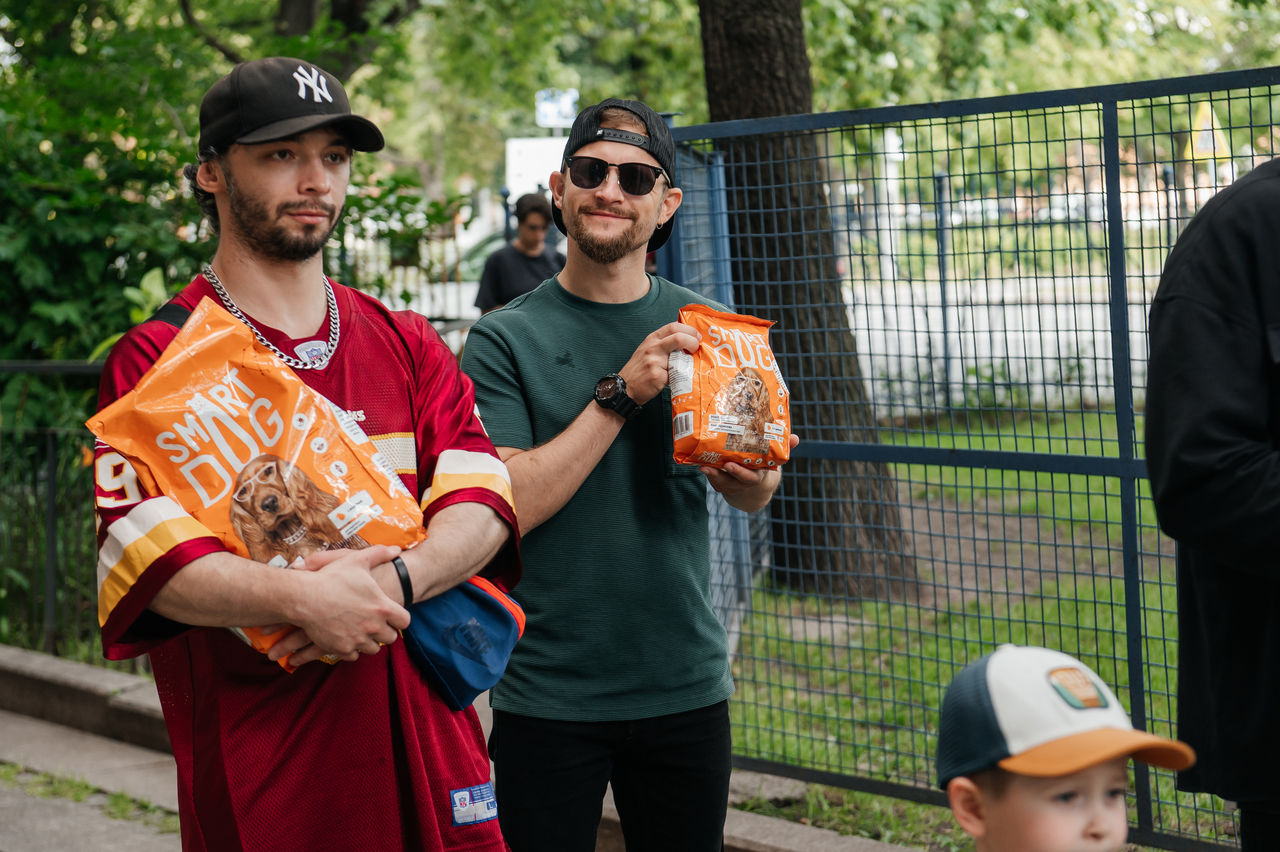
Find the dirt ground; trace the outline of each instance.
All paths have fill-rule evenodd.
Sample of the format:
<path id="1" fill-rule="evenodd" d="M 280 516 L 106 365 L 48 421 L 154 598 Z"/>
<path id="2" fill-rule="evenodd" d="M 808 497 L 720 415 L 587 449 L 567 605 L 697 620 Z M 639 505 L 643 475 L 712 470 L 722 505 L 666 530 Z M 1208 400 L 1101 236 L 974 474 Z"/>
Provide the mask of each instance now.
<path id="1" fill-rule="evenodd" d="M 1015 597 L 1038 591 L 1043 583 L 1073 576 L 1123 576 L 1124 565 L 1120 545 L 1109 542 L 1102 526 L 1076 528 L 1040 515 L 1006 511 L 998 502 L 979 499 L 963 506 L 945 497 L 910 495 L 901 501 L 904 524 L 912 539 L 920 581 L 920 604 L 927 607 L 954 609 L 972 601 L 980 592 L 991 591 Z M 1144 572 L 1156 570 L 1161 560 L 1173 560 L 1173 542 L 1151 530 L 1146 530 L 1140 545 L 1140 564 Z"/>
<path id="2" fill-rule="evenodd" d="M 918 604 L 923 610 L 958 611 L 979 600 L 989 604 L 997 601 L 1007 608 L 1026 594 L 1036 594 L 1046 583 L 1056 583 L 1060 589 L 1070 589 L 1072 581 L 1098 577 L 1121 577 L 1125 568 L 1120 544 L 1108 542 L 1103 526 L 1071 528 L 1068 524 L 1035 514 L 1007 511 L 998 501 L 978 499 L 962 505 L 937 493 L 904 495 L 900 499 L 902 521 L 913 547 L 918 578 Z M 846 642 L 850 633 L 867 626 L 863 619 L 849 617 L 836 609 L 821 616 L 805 615 L 800 607 L 790 615 L 789 635 L 811 641 L 825 641 L 837 646 Z M 1139 564 L 1144 576 L 1154 576 L 1173 565 L 1174 543 L 1153 529 L 1144 528 L 1139 547 Z"/>

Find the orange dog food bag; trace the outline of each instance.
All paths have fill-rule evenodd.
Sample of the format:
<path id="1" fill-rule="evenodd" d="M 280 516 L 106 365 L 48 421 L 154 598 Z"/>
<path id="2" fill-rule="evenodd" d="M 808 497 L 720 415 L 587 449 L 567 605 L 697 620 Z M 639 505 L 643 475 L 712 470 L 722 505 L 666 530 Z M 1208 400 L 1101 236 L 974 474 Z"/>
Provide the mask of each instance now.
<path id="1" fill-rule="evenodd" d="M 701 332 L 701 343 L 693 353 L 677 350 L 669 356 L 669 385 L 672 394 L 674 458 L 678 463 L 719 467 L 730 461 L 754 469 L 772 469 L 789 461 L 791 427 L 788 389 L 767 340 L 772 322 L 759 318 L 719 311 L 701 304 L 689 304 L 679 310 L 679 320 Z"/>
<path id="2" fill-rule="evenodd" d="M 284 568 L 318 550 L 389 544 L 407 548 L 425 538 L 421 509 L 392 467 L 352 417 L 301 381 L 287 366 L 254 339 L 250 330 L 207 297 L 193 310 L 175 339 L 132 390 L 88 420 L 87 427 L 131 463 L 147 493 L 168 495 L 236 554 Z M 233 630 L 263 653 L 291 631 L 265 634 L 255 627 Z"/>

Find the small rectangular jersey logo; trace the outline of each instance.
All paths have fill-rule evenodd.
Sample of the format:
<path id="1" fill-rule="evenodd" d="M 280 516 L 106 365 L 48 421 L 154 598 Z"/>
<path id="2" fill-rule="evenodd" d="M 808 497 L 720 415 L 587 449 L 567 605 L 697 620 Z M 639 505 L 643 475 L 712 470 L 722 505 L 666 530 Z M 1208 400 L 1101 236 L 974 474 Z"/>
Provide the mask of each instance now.
<path id="1" fill-rule="evenodd" d="M 480 785 L 450 791 L 454 825 L 466 825 L 489 821 L 497 817 L 497 806 L 491 782 Z"/>

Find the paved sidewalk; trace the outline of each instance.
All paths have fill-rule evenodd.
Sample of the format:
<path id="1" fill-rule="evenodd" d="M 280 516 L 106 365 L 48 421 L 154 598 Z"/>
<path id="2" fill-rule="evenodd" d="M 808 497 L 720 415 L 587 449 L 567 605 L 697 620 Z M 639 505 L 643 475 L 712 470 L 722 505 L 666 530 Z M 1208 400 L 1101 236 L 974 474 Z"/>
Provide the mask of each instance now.
<path id="1" fill-rule="evenodd" d="M 0 760 L 57 777 L 83 781 L 107 793 L 122 793 L 172 811 L 177 809 L 174 762 L 170 755 L 21 715 L 0 711 Z M 143 823 L 112 818 L 102 810 L 107 796 L 99 794 L 79 803 L 65 798 L 33 796 L 16 787 L 0 784 L 0 851 L 5 852 L 66 852 L 70 850 L 92 850 L 96 852 L 179 852 L 181 845 L 178 834 L 163 834 Z"/>
<path id="2" fill-rule="evenodd" d="M 119 793 L 176 812 L 176 773 L 153 684 L 146 679 L 0 645 L 0 761 L 58 777 L 83 781 L 107 793 Z M 0 852 L 178 852 L 182 846 L 177 834 L 164 834 L 146 824 L 110 818 L 101 807 L 107 796 L 99 794 L 79 803 L 64 799 L 36 797 L 0 782 Z M 726 823 L 725 852 L 911 852 L 906 847 L 839 835 L 830 831 L 730 809 Z M 799 795 L 804 786 L 797 781 L 735 770 L 730 795 L 738 799 L 759 795 L 769 798 Z M 605 805 L 596 852 L 625 852 L 611 799 Z M 475 705 L 486 731 L 491 719 L 485 695 Z"/>
<path id="3" fill-rule="evenodd" d="M 96 852 L 180 852 L 181 844 L 177 834 L 159 834 L 138 823 L 109 819 L 96 805 L 55 798 L 35 798 L 0 785 L 0 850 L 7 852 L 67 852 L 71 850 L 92 850 Z"/>

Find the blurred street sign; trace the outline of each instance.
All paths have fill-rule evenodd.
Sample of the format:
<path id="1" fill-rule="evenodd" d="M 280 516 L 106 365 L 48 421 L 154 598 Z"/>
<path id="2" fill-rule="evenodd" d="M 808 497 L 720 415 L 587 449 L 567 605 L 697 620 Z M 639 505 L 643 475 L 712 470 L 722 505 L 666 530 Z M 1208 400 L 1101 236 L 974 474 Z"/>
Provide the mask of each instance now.
<path id="1" fill-rule="evenodd" d="M 551 128 L 570 128 L 577 114 L 579 93 L 577 89 L 543 89 L 536 92 L 535 99 L 535 120 L 538 127 Z"/>
<path id="2" fill-rule="evenodd" d="M 1202 100 L 1197 106 L 1184 156 L 1188 160 L 1226 160 L 1231 158 L 1231 152 L 1225 136 L 1222 131 L 1210 102 Z"/>

